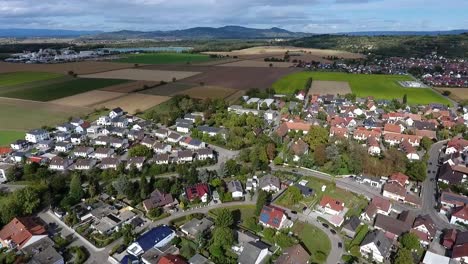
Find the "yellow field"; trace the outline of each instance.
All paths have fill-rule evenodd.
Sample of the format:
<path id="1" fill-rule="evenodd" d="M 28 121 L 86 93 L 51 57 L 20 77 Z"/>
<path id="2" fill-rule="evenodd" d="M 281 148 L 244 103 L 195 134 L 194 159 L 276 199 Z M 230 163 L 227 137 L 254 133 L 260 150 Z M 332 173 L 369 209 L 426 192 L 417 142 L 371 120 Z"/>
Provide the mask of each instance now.
<path id="1" fill-rule="evenodd" d="M 449 97 L 453 100 L 457 101 L 468 100 L 468 88 L 452 88 L 438 87 L 440 88 L 435 88 L 438 92 L 442 93 L 445 91 L 450 91 L 451 93 Z"/>
<path id="2" fill-rule="evenodd" d="M 120 97 L 127 95 L 125 93 L 111 92 L 107 91 L 96 90 L 74 95 L 55 100 L 49 102 L 62 105 L 75 106 L 91 106 Z"/>
<path id="3" fill-rule="evenodd" d="M 146 110 L 152 107 L 160 104 L 170 99 L 170 97 L 164 96 L 159 96 L 144 94 L 132 93 L 134 94 L 128 94 L 124 96 L 111 100 L 101 103 L 95 105 L 96 108 L 103 107 L 110 109 L 117 107 L 120 107 L 129 113 L 133 114 L 137 112 Z"/>

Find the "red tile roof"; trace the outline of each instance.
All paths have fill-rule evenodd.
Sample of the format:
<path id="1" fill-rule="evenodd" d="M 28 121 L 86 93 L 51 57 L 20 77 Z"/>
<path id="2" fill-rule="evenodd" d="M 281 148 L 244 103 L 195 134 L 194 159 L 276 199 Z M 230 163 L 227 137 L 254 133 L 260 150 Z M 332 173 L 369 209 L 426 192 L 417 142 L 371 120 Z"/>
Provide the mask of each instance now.
<path id="1" fill-rule="evenodd" d="M 391 205 L 390 201 L 381 197 L 377 196 L 375 196 L 372 200 L 371 204 L 375 205 L 376 207 L 377 208 L 383 211 L 389 212 Z"/>
<path id="2" fill-rule="evenodd" d="M 459 245 L 458 245 L 453 248 L 452 254 L 452 258 L 457 258 L 464 257 L 468 256 L 468 243 L 465 244 Z"/>
<path id="3" fill-rule="evenodd" d="M 10 154 L 9 153 L 11 152 L 11 148 L 9 147 L 0 147 L 0 155 Z"/>
<path id="4" fill-rule="evenodd" d="M 465 205 L 465 206 L 457 208 L 456 208 L 454 213 L 452 213 L 452 217 L 454 216 L 458 218 L 465 219 L 463 220 L 468 220 L 468 206 Z"/>
<path id="5" fill-rule="evenodd" d="M 187 199 L 192 200 L 196 198 L 200 198 L 206 194 L 209 193 L 209 186 L 205 183 L 200 183 L 193 186 L 187 187 L 186 190 Z"/>
<path id="6" fill-rule="evenodd" d="M 405 188 L 396 183 L 388 183 L 384 185 L 383 190 L 393 194 L 397 194 L 398 195 L 404 197 L 406 196 L 406 192 Z"/>
<path id="7" fill-rule="evenodd" d="M 159 260 L 158 264 L 186 264 L 187 262 L 181 257 L 177 255 L 175 255 L 169 254 L 164 256 Z"/>
<path id="8" fill-rule="evenodd" d="M 341 212 L 344 208 L 344 204 L 342 202 L 335 199 L 329 196 L 325 195 L 322 198 L 321 202 L 320 200 L 320 206 L 323 207 L 328 207 L 335 211 Z"/>
<path id="9" fill-rule="evenodd" d="M 284 215 L 284 210 L 280 208 L 274 206 L 268 205 L 270 206 L 264 206 L 261 211 L 259 220 L 263 223 L 276 228 L 279 228 L 281 224 L 281 221 Z"/>
<path id="10" fill-rule="evenodd" d="M 405 186 L 407 183 L 410 177 L 400 172 L 392 174 L 389 178 L 389 182 L 395 182 L 401 185 L 401 186 Z"/>
<path id="11" fill-rule="evenodd" d="M 23 217 L 21 218 L 15 218 L 6 225 L 0 231 L 0 239 L 4 241 L 6 240 L 10 240 L 16 244 L 20 249 L 35 235 L 42 235 L 46 233 L 45 227 L 36 222 L 35 218 L 29 217 Z"/>
<path id="12" fill-rule="evenodd" d="M 416 136 L 424 137 L 424 136 L 429 138 L 430 139 L 436 139 L 436 133 L 435 131 L 427 130 L 416 130 L 415 133 Z"/>
<path id="13" fill-rule="evenodd" d="M 399 125 L 387 123 L 386 125 L 385 123 L 384 130 L 384 134 L 385 132 L 390 133 L 401 133 L 401 129 Z"/>

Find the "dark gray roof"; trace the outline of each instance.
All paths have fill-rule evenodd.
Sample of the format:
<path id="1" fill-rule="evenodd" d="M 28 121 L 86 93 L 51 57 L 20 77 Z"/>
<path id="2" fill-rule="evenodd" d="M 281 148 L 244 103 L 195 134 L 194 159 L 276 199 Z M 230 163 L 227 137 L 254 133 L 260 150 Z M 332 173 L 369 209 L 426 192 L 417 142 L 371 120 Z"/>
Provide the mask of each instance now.
<path id="1" fill-rule="evenodd" d="M 356 229 L 360 226 L 361 222 L 358 217 L 354 216 L 353 216 L 345 222 L 343 226 L 343 228 L 351 231 L 356 231 Z"/>
<path id="2" fill-rule="evenodd" d="M 216 127 L 213 127 L 204 125 L 202 126 L 197 127 L 198 130 L 203 132 L 210 133 L 219 133 L 221 129 Z"/>
<path id="3" fill-rule="evenodd" d="M 187 261 L 191 264 L 207 264 L 211 262 L 205 257 L 199 254 L 196 254 Z"/>
<path id="4" fill-rule="evenodd" d="M 361 245 L 362 246 L 372 243 L 374 243 L 382 256 L 386 257 L 389 253 L 391 248 L 392 242 L 387 238 L 385 236 L 383 232 L 379 230 L 375 230 L 368 233 L 362 242 Z"/>
<path id="5" fill-rule="evenodd" d="M 311 188 L 310 187 L 298 184 L 293 185 L 298 188 L 301 192 L 301 194 L 305 196 L 309 196 L 313 194 L 314 192 L 315 191 Z"/>
<path id="6" fill-rule="evenodd" d="M 63 257 L 56 251 L 54 247 L 54 243 L 48 236 L 38 241 L 23 249 L 31 258 L 29 262 L 31 264 L 44 264 L 55 263 L 59 261 L 59 260 L 63 260 Z"/>
<path id="7" fill-rule="evenodd" d="M 257 242 L 249 242 L 244 245 L 244 248 L 241 254 L 238 259 L 239 264 L 248 264 L 255 263 L 262 250 L 267 249 L 270 247 L 264 243 L 260 241 L 255 241 Z"/>

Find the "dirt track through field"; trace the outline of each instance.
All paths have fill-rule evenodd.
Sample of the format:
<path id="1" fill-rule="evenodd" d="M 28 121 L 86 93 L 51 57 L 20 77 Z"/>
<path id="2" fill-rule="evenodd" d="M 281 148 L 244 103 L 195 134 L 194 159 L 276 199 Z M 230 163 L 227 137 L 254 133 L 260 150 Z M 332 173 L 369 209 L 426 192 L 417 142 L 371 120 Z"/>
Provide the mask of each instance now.
<path id="1" fill-rule="evenodd" d="M 279 68 L 288 68 L 293 66 L 294 64 L 293 63 L 285 62 L 268 62 L 256 60 L 242 60 L 240 61 L 222 64 L 216 65 L 218 66 L 239 67 L 263 67 L 270 68 L 271 63 L 272 67 Z"/>
<path id="2" fill-rule="evenodd" d="M 123 69 L 121 70 L 110 71 L 94 74 L 82 75 L 79 77 L 88 78 L 93 78 L 116 79 L 134 80 L 143 81 L 152 81 L 157 82 L 162 81 L 169 82 L 176 78 L 176 80 L 179 80 L 196 75 L 200 72 L 169 71 L 161 70 L 132 69 Z"/>

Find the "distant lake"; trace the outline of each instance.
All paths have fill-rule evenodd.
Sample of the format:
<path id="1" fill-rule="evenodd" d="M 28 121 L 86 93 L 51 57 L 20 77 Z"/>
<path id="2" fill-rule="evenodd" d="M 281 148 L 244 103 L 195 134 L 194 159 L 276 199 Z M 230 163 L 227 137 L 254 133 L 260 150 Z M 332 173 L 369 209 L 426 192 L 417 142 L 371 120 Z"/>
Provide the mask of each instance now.
<path id="1" fill-rule="evenodd" d="M 188 51 L 194 49 L 191 47 L 138 47 L 134 48 L 104 48 L 100 50 L 106 50 L 110 52 L 128 53 L 133 52 L 140 52 L 138 51 L 145 52 L 179 52 Z"/>

